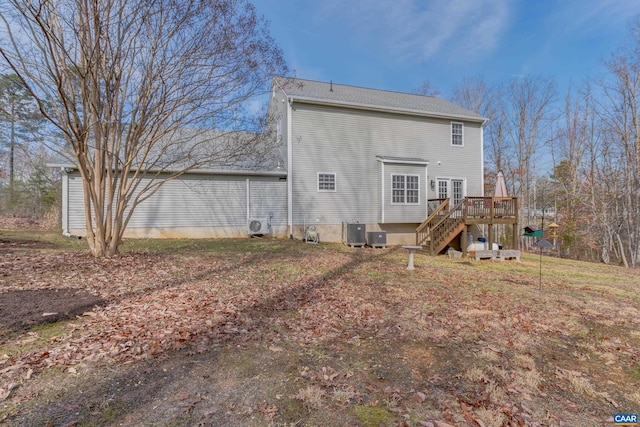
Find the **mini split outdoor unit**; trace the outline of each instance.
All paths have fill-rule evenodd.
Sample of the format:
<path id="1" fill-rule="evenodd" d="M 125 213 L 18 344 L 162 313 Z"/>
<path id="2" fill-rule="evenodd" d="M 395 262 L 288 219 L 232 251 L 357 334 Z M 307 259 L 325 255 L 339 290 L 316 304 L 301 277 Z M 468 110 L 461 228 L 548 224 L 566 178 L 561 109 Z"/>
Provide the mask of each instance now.
<path id="1" fill-rule="evenodd" d="M 248 233 L 251 235 L 261 235 L 266 234 L 270 232 L 270 226 L 268 218 L 251 218 L 248 223 Z"/>

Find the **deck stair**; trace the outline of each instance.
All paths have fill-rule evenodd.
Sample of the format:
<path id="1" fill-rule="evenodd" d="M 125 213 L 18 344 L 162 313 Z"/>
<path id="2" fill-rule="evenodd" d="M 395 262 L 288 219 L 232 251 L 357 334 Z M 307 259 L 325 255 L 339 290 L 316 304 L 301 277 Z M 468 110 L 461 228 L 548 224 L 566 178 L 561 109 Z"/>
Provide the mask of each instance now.
<path id="1" fill-rule="evenodd" d="M 461 235 L 467 226 L 485 224 L 489 225 L 489 241 L 492 236 L 491 226 L 499 224 L 514 226 L 513 234 L 514 238 L 513 246 L 516 247 L 517 211 L 517 198 L 505 197 L 466 197 L 454 206 L 450 208 L 450 199 L 439 199 L 429 200 L 432 205 L 428 208 L 431 213 L 425 221 L 416 228 L 416 245 L 422 245 L 432 256 L 442 253 L 452 241 Z M 463 247 L 462 252 L 466 255 L 466 251 Z"/>
<path id="2" fill-rule="evenodd" d="M 436 255 L 443 251 L 451 241 L 457 237 L 463 230 L 465 226 L 463 211 L 464 203 L 462 201 L 449 210 L 449 199 L 445 199 L 421 225 L 416 230 L 416 245 L 423 245 L 431 255 Z"/>

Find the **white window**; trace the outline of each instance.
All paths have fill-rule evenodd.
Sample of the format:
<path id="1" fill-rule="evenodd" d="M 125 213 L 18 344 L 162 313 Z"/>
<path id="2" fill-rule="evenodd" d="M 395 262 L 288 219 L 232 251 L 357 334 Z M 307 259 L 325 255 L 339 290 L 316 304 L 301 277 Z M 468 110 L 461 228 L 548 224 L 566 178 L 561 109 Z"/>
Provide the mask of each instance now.
<path id="1" fill-rule="evenodd" d="M 466 197 L 465 192 L 465 180 L 458 178 L 437 178 L 438 199 L 444 199 L 451 198 L 451 202 L 454 206 L 461 201 Z"/>
<path id="2" fill-rule="evenodd" d="M 317 186 L 319 192 L 336 192 L 336 173 L 331 173 L 319 172 L 318 175 L 318 188 Z"/>
<path id="3" fill-rule="evenodd" d="M 451 145 L 454 146 L 463 146 L 463 123 L 455 122 L 451 122 Z"/>
<path id="4" fill-rule="evenodd" d="M 419 204 L 420 202 L 419 194 L 420 190 L 420 179 L 419 175 L 410 175 L 392 174 L 392 204 Z"/>

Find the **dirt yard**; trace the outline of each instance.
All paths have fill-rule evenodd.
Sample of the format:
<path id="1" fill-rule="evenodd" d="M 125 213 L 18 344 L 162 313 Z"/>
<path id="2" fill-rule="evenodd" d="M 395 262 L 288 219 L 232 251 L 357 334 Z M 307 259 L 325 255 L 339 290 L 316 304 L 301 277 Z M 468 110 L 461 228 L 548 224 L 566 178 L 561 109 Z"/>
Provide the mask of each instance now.
<path id="1" fill-rule="evenodd" d="M 407 255 L 400 249 L 353 249 L 335 245 L 264 239 L 201 241 L 134 241 L 126 243 L 123 256 L 101 261 L 88 256 L 81 242 L 64 240 L 51 233 L 0 229 L 0 418 L 5 424 L 19 426 L 315 426 L 603 426 L 616 413 L 637 413 L 640 408 L 640 275 L 635 271 L 544 257 L 542 284 L 539 288 L 539 257 L 524 255 L 522 263 L 456 260 L 416 255 L 416 271 L 405 271 Z"/>

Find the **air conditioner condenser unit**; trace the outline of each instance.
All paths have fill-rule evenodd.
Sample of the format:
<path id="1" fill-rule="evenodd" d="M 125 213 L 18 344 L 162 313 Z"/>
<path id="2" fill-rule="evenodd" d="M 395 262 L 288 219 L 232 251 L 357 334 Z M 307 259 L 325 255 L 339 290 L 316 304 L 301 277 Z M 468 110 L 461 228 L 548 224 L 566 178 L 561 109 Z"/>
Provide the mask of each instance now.
<path id="1" fill-rule="evenodd" d="M 248 222 L 248 233 L 251 235 L 261 235 L 269 233 L 271 228 L 269 222 L 269 218 L 251 218 Z"/>

